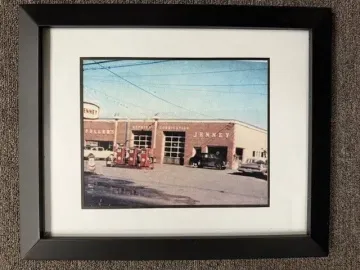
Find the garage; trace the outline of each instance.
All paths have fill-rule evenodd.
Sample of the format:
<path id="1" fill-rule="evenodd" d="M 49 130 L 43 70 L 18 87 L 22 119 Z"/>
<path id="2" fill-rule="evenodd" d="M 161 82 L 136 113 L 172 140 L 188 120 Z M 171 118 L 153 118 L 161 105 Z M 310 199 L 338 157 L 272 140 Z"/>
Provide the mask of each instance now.
<path id="1" fill-rule="evenodd" d="M 151 148 L 152 136 L 152 132 L 150 131 L 133 131 L 133 145 L 134 147 L 145 148 Z"/>
<path id="2" fill-rule="evenodd" d="M 228 148 L 225 146 L 209 146 L 207 147 L 208 149 L 208 153 L 211 154 L 215 154 L 220 156 L 225 160 L 227 161 L 227 154 Z"/>
<path id="3" fill-rule="evenodd" d="M 268 154 L 267 143 L 267 131 L 238 121 L 226 120 L 166 119 L 144 120 L 118 119 L 116 120 L 85 120 L 83 133 L 86 144 L 93 144 L 97 146 L 102 146 L 106 149 L 110 148 L 114 142 L 120 145 L 130 147 L 142 147 L 152 148 L 157 163 L 161 163 L 181 165 L 190 164 L 190 160 L 197 153 L 204 153 L 219 154 L 225 159 L 228 164 L 229 168 L 237 169 L 239 161 L 243 161 L 254 156 L 266 158 Z M 229 129 L 230 121 L 233 125 Z"/>
<path id="4" fill-rule="evenodd" d="M 164 161 L 162 161 L 166 164 L 170 164 L 183 165 L 184 163 L 185 141 L 185 132 L 164 132 L 165 141 L 164 150 Z"/>

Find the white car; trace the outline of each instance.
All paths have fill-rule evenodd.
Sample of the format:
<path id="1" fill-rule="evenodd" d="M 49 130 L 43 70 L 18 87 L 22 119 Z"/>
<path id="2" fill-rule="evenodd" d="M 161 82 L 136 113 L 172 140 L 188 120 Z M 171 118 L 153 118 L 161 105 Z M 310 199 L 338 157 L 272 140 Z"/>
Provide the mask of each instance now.
<path id="1" fill-rule="evenodd" d="M 102 147 L 97 147 L 85 146 L 83 151 L 85 152 L 83 154 L 85 159 L 89 158 L 89 156 L 94 156 L 96 160 L 97 159 L 105 159 L 109 157 L 111 155 L 113 155 L 113 151 L 106 150 Z"/>
<path id="2" fill-rule="evenodd" d="M 255 158 L 249 158 L 251 159 L 247 159 L 245 163 L 239 164 L 238 169 L 239 172 L 242 173 L 249 173 L 260 174 L 264 176 L 267 176 L 268 168 L 268 164 L 267 159 Z"/>

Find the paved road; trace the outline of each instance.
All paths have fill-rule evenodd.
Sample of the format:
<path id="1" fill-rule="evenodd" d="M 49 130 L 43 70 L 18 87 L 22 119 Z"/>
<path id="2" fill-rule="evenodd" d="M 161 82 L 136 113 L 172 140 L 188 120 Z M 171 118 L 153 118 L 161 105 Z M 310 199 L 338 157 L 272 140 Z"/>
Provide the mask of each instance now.
<path id="1" fill-rule="evenodd" d="M 85 172 L 84 182 L 85 186 L 85 206 L 90 207 L 102 206 L 121 207 L 147 207 L 177 205 L 262 205 L 267 204 L 268 188 L 268 184 L 266 180 L 250 176 L 237 175 L 236 171 L 228 170 L 220 170 L 201 168 L 196 168 L 172 165 L 164 165 L 156 164 L 155 170 L 143 170 L 123 168 L 112 168 L 106 167 L 104 161 L 96 161 L 96 174 L 92 174 Z M 85 160 L 85 171 L 87 166 Z"/>

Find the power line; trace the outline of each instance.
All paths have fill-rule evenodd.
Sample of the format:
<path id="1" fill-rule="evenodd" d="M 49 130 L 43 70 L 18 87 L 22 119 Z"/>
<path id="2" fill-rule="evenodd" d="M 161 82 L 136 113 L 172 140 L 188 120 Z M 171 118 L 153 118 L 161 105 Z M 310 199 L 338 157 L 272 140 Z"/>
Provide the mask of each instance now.
<path id="1" fill-rule="evenodd" d="M 153 112 L 157 112 L 154 110 L 150 109 L 134 104 L 127 101 L 121 101 L 118 99 L 112 96 L 102 92 L 103 91 L 100 91 L 91 87 L 85 86 L 86 88 L 98 93 L 99 93 L 115 101 L 117 101 L 122 105 L 119 105 L 128 109 L 128 107 L 126 105 L 121 103 L 121 102 L 126 103 L 130 105 L 141 109 L 150 111 Z"/>
<path id="2" fill-rule="evenodd" d="M 210 116 L 194 111 L 181 106 L 164 99 L 143 88 L 126 79 L 119 75 L 115 73 L 109 69 L 105 67 L 104 67 L 106 70 L 115 76 L 125 81 L 131 85 L 139 89 L 144 92 L 145 92 L 156 98 L 165 102 L 171 105 L 187 111 L 195 113 L 206 117 L 210 117 Z M 102 66 L 101 64 L 98 65 Z"/>
<path id="3" fill-rule="evenodd" d="M 154 84 L 148 83 L 145 85 L 152 86 L 162 86 L 160 85 L 167 86 L 200 86 L 207 87 L 205 86 L 218 87 L 225 87 L 242 86 L 263 86 L 267 85 L 267 83 L 263 83 L 247 84 L 166 84 L 162 83 Z M 143 85 L 145 84 L 141 84 L 139 85 Z"/>
<path id="4" fill-rule="evenodd" d="M 90 91 L 91 91 L 103 94 L 107 99 L 113 98 L 112 99 L 112 100 L 115 104 L 116 99 L 111 97 L 105 93 L 103 93 L 98 90 L 88 87 L 85 87 Z M 117 105 L 128 109 L 128 106 L 127 106 L 119 101 L 116 102 Z"/>
<path id="5" fill-rule="evenodd" d="M 196 92 L 200 93 L 203 92 L 210 93 L 208 92 L 227 94 L 245 94 L 262 95 L 267 96 L 267 94 L 265 93 L 246 92 L 232 91 L 226 91 L 208 90 L 202 90 L 184 89 L 171 89 L 174 90 L 187 91 L 196 93 Z"/>
<path id="6" fill-rule="evenodd" d="M 94 65 L 98 63 L 107 63 L 112 62 L 123 61 L 121 60 L 110 60 L 98 61 L 94 61 L 93 59 L 93 63 L 89 63 L 83 64 L 83 66 L 88 65 Z"/>
<path id="7" fill-rule="evenodd" d="M 266 96 L 267 94 L 268 93 L 253 92 L 233 91 L 223 91 L 219 90 L 199 89 L 189 89 L 173 87 L 173 85 L 166 86 L 172 90 L 176 90 L 194 92 L 200 92 L 198 93 L 204 92 L 208 93 L 209 92 L 228 94 L 247 94 L 258 95 L 262 95 Z M 165 89 L 165 85 L 149 84 L 147 85 L 152 88 L 156 88 Z M 96 81 L 103 82 L 112 82 L 116 83 L 116 81 L 112 80 L 98 80 Z M 127 77 L 129 76 L 125 76 L 123 77 Z M 145 85 L 147 84 L 143 84 L 141 85 Z"/>
<path id="8" fill-rule="evenodd" d="M 101 68 L 91 68 L 83 69 L 84 71 L 93 70 L 102 70 L 104 69 L 109 70 L 111 68 L 129 67 L 134 66 L 147 65 L 161 63 L 171 61 L 169 60 L 160 60 L 158 61 L 147 62 L 143 62 L 132 64 L 124 65 L 110 66 L 106 67 L 100 64 L 102 63 L 98 62 L 94 62 L 93 64 L 97 64 L 101 66 Z"/>
<path id="9" fill-rule="evenodd" d="M 259 68 L 255 69 L 244 69 L 230 70 L 212 71 L 196 72 L 182 73 L 178 73 L 160 74 L 156 74 L 144 75 L 138 74 L 140 75 L 136 75 L 124 76 L 127 77 L 144 77 L 163 76 L 177 76 L 192 75 L 207 74 L 226 73 L 236 72 L 249 71 L 263 70 L 267 70 L 267 68 Z"/>
<path id="10" fill-rule="evenodd" d="M 250 71 L 267 70 L 267 68 L 256 68 L 252 69 L 241 69 L 227 70 L 211 71 L 197 72 L 179 73 L 151 74 L 143 74 L 124 76 L 125 77 L 129 78 L 132 77 L 154 77 L 173 76 L 186 76 L 190 75 L 209 74 L 224 73 L 241 72 Z M 109 66 L 109 68 L 113 68 L 111 67 Z M 96 63 L 91 63 L 94 64 Z"/>
<path id="11" fill-rule="evenodd" d="M 262 95 L 267 95 L 267 93 L 253 92 L 234 91 L 225 91 L 217 90 L 199 89 L 193 89 L 175 88 L 171 88 L 171 90 L 180 91 L 186 91 L 190 92 L 199 93 L 205 92 L 208 93 L 210 92 L 226 94 L 245 94 Z M 161 88 L 163 89 L 165 87 L 157 86 L 159 87 L 151 86 L 157 88 Z"/>

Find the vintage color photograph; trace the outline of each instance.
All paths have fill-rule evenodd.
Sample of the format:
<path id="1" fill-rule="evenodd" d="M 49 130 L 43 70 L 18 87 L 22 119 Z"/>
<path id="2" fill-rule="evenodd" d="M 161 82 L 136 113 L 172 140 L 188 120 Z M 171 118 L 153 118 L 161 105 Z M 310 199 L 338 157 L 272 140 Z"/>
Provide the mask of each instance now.
<path id="1" fill-rule="evenodd" d="M 269 173 L 270 169 L 268 144 L 269 136 L 269 59 L 147 59 L 95 58 L 81 58 L 81 90 L 82 96 L 81 107 L 82 129 L 83 176 L 82 180 L 83 196 L 83 208 L 132 208 L 197 207 L 265 207 L 269 205 Z"/>

